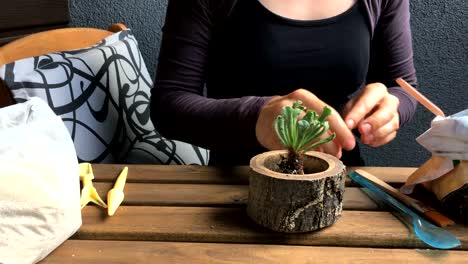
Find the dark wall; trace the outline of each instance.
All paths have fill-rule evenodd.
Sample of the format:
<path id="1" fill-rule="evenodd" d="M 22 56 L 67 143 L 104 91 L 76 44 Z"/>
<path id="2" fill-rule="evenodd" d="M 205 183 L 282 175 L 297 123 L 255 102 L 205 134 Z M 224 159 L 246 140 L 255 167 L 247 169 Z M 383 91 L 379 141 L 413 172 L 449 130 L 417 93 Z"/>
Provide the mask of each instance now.
<path id="1" fill-rule="evenodd" d="M 435 103 L 448 115 L 468 108 L 468 1 L 464 0 L 411 0 L 412 24 L 414 53 L 414 57 L 419 83 L 419 90 Z M 367 147 L 363 152 L 367 153 L 369 163 L 374 165 L 417 166 L 426 160 L 431 154 L 416 143 L 415 138 L 429 128 L 433 115 L 420 105 L 419 105 L 412 124 L 402 129 L 398 139 L 380 149 L 369 150 Z"/>
<path id="2" fill-rule="evenodd" d="M 71 26 L 78 27 L 94 27 L 106 29 L 111 23 L 124 23 L 127 27 L 131 28 L 138 41 L 146 63 L 150 73 L 155 71 L 157 55 L 159 54 L 159 48 L 161 37 L 161 28 L 164 22 L 167 0 L 87 0 L 70 0 Z"/>
<path id="3" fill-rule="evenodd" d="M 413 37 L 414 41 L 415 61 L 421 91 L 443 109 L 446 114 L 452 114 L 468 107 L 468 0 L 412 0 L 411 4 Z M 85 26 L 105 28 L 111 23 L 120 22 L 132 28 L 139 42 L 150 71 L 155 72 L 161 34 L 161 29 L 164 19 L 167 0 L 133 0 L 123 1 L 101 0 L 71 0 L 71 10 L 72 26 Z M 419 105 L 413 123 L 400 130 L 398 138 L 386 146 L 376 149 L 363 147 L 362 151 L 368 164 L 376 166 L 417 166 L 424 162 L 431 154 L 416 143 L 415 138 L 429 128 L 433 116 Z"/>

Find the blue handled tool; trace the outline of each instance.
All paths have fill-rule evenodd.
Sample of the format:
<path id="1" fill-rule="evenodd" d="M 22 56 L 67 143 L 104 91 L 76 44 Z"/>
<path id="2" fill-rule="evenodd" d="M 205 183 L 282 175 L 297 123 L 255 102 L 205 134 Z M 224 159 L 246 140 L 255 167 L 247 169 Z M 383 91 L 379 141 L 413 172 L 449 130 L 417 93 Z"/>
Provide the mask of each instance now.
<path id="1" fill-rule="evenodd" d="M 403 204 L 362 176 L 355 172 L 348 173 L 352 180 L 367 188 L 368 192 L 372 193 L 374 197 L 377 197 L 387 204 L 403 213 L 410 218 L 411 218 L 415 234 L 425 243 L 435 248 L 442 249 L 450 249 L 461 245 L 459 240 L 449 232 L 430 223 L 425 220 Z"/>

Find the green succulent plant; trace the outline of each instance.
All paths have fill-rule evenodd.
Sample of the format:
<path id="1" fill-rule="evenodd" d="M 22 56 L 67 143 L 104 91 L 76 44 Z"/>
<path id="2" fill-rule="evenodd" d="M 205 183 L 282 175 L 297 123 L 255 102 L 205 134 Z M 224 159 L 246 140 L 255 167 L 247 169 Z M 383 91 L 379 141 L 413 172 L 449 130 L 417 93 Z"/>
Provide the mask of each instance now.
<path id="1" fill-rule="evenodd" d="M 288 158 L 283 161 L 282 170 L 288 173 L 292 173 L 303 174 L 303 154 L 321 145 L 329 142 L 335 138 L 336 134 L 334 133 L 324 139 L 318 140 L 323 134 L 327 132 L 329 128 L 329 123 L 325 120 L 331 113 L 331 109 L 325 106 L 320 116 L 314 111 L 306 108 L 299 99 L 293 103 L 292 107 L 288 106 L 283 107 L 281 114 L 276 117 L 274 124 L 275 131 L 281 143 L 288 151 Z M 300 119 L 301 113 L 305 113 L 303 117 Z"/>

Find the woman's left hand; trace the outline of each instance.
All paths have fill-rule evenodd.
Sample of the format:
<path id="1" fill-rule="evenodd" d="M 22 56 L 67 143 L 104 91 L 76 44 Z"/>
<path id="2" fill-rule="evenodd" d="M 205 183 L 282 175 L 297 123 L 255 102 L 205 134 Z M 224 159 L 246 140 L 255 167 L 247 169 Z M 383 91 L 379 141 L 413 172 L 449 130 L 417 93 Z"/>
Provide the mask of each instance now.
<path id="1" fill-rule="evenodd" d="M 344 110 L 344 120 L 349 129 L 353 129 L 357 127 L 361 135 L 361 142 L 373 147 L 377 147 L 386 144 L 395 138 L 399 127 L 399 116 L 398 111 L 399 99 L 393 95 L 389 94 L 385 85 L 381 83 L 373 83 L 367 85 L 361 92 L 347 103 Z"/>

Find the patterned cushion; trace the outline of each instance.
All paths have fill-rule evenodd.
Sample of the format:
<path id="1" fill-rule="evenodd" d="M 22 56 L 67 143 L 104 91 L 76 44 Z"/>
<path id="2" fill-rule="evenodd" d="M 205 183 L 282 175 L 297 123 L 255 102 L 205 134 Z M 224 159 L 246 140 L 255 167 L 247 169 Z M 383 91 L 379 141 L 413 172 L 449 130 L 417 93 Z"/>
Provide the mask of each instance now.
<path id="1" fill-rule="evenodd" d="M 93 47 L 72 51 L 54 53 L 20 60 L 0 67 L 0 77 L 11 90 L 16 102 L 23 102 L 33 97 L 39 97 L 45 100 L 56 114 L 63 119 L 73 139 L 80 162 L 106 163 L 198 164 L 206 166 L 209 154 L 207 150 L 185 143 L 164 138 L 154 128 L 149 113 L 150 90 L 153 84 L 138 47 L 138 44 L 130 29 L 112 35 Z"/>

